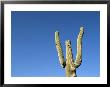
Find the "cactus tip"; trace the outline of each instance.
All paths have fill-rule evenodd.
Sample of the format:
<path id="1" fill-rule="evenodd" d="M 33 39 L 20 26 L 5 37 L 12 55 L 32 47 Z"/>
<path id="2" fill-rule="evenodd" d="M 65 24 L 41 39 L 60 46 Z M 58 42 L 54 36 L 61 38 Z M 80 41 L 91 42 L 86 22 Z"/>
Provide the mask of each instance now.
<path id="1" fill-rule="evenodd" d="M 58 33 L 58 31 L 55 32 Z"/>
<path id="2" fill-rule="evenodd" d="M 81 33 L 82 32 L 84 32 L 84 27 L 82 25 L 80 28 Z"/>

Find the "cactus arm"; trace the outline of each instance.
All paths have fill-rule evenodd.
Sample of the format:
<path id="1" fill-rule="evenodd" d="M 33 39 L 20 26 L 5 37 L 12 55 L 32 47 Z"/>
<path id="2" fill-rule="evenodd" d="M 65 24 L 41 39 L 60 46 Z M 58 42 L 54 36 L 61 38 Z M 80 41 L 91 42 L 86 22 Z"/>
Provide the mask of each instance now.
<path id="1" fill-rule="evenodd" d="M 80 27 L 80 31 L 77 39 L 77 50 L 76 59 L 74 63 L 76 68 L 77 68 L 81 65 L 82 59 L 82 39 L 84 31 L 83 27 Z"/>
<path id="2" fill-rule="evenodd" d="M 66 62 L 65 62 L 63 53 L 60 41 L 59 32 L 57 30 L 55 33 L 55 40 L 56 48 L 58 53 L 59 61 L 62 67 L 65 68 L 66 64 Z"/>

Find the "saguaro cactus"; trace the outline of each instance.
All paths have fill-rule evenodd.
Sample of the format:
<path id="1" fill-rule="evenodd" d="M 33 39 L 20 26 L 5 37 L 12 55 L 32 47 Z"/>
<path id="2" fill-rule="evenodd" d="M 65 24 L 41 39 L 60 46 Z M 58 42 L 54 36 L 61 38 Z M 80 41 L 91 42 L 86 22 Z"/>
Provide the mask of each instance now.
<path id="1" fill-rule="evenodd" d="M 71 45 L 71 41 L 70 40 L 66 40 L 65 44 L 66 46 L 66 61 L 65 61 L 62 49 L 60 41 L 59 33 L 57 30 L 55 33 L 55 38 L 56 48 L 58 53 L 59 61 L 62 67 L 65 68 L 67 78 L 68 77 L 76 77 L 77 76 L 76 73 L 76 68 L 77 68 L 81 65 L 82 59 L 82 39 L 84 31 L 83 27 L 80 27 L 80 31 L 77 38 L 77 52 L 75 61 L 74 62 L 72 51 Z"/>

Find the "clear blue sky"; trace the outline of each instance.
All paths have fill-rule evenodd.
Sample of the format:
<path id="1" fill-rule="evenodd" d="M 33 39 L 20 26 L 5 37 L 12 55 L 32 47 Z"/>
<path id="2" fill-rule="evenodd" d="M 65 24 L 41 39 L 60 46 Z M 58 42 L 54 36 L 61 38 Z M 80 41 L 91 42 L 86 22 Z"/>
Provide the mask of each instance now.
<path id="1" fill-rule="evenodd" d="M 76 50 L 77 34 L 78 36 L 80 26 L 84 25 L 84 33 L 82 45 L 82 63 L 81 65 L 76 71 L 78 77 L 95 77 L 100 76 L 100 12 L 96 11 L 82 11 L 77 12 L 73 11 L 69 12 L 63 12 L 59 11 L 53 12 L 46 12 L 34 11 L 36 12 L 30 11 L 12 11 L 11 14 L 11 29 L 12 37 L 11 35 L 12 40 L 11 53 L 12 54 L 11 59 L 11 69 L 12 67 L 11 74 L 13 76 L 24 76 L 28 77 L 32 76 L 37 77 L 65 77 L 65 69 L 63 69 L 60 65 L 55 45 L 55 31 L 59 31 L 60 33 L 60 38 L 63 49 L 64 55 L 65 57 L 65 52 L 66 50 L 65 45 L 65 41 L 67 40 L 71 40 L 74 59 L 75 59 L 76 54 Z"/>

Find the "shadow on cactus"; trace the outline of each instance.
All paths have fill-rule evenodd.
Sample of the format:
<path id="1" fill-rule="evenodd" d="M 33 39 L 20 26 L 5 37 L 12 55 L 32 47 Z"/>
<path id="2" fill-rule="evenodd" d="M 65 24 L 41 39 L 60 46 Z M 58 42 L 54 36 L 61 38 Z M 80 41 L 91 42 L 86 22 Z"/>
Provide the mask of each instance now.
<path id="1" fill-rule="evenodd" d="M 83 27 L 80 27 L 80 31 L 77 38 L 77 52 L 75 61 L 74 62 L 72 51 L 71 45 L 71 41 L 70 40 L 66 40 L 65 42 L 66 48 L 66 59 L 65 61 L 64 57 L 61 45 L 60 40 L 59 33 L 57 30 L 55 33 L 55 38 L 56 48 L 58 53 L 59 61 L 62 67 L 65 68 L 67 78 L 68 77 L 77 77 L 76 72 L 76 68 L 77 68 L 81 65 L 82 59 L 82 39 L 84 32 L 84 31 Z"/>

